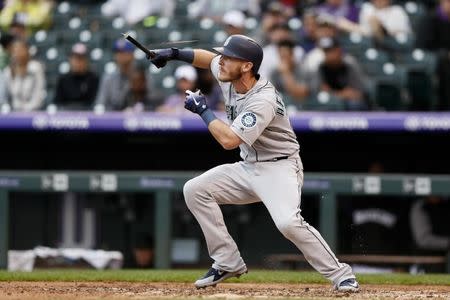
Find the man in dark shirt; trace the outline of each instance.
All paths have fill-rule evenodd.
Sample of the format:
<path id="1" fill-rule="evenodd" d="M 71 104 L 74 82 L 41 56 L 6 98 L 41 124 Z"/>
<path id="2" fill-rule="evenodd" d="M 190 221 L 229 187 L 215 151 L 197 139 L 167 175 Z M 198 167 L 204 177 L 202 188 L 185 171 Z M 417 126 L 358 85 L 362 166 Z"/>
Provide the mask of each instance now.
<path id="1" fill-rule="evenodd" d="M 89 70 L 89 61 L 87 55 L 87 48 L 83 43 L 78 43 L 73 46 L 69 60 L 70 64 L 70 72 L 61 76 L 58 80 L 54 99 L 53 103 L 57 105 L 60 108 L 71 110 L 79 110 L 90 109 L 95 99 L 98 87 L 99 81 L 98 75 Z"/>
<path id="2" fill-rule="evenodd" d="M 366 77 L 362 70 L 354 58 L 348 55 L 344 56 L 343 51 L 336 38 L 325 37 L 318 40 L 318 46 L 325 52 L 325 59 L 320 65 L 316 74 L 314 74 L 311 84 L 312 90 L 316 92 L 326 92 L 338 98 L 343 101 L 347 109 L 352 110 L 365 109 L 366 105 L 364 99 L 364 93 L 367 83 Z"/>
<path id="3" fill-rule="evenodd" d="M 440 4 L 432 14 L 432 15 L 424 19 L 425 23 L 421 28 L 423 30 L 417 34 L 418 40 L 418 46 L 429 50 L 434 51 L 438 54 L 437 73 L 439 80 L 439 91 L 438 110 L 450 110 L 450 0 L 440 0 Z"/>

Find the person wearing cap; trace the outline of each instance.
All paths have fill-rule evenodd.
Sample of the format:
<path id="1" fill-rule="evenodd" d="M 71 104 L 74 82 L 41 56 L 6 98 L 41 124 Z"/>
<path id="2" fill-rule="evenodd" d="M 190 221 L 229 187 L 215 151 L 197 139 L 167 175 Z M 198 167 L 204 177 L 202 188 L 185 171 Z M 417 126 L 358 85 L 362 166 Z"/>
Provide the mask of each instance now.
<path id="1" fill-rule="evenodd" d="M 270 30 L 274 26 L 281 24 L 286 24 L 291 16 L 289 15 L 289 11 L 285 8 L 283 4 L 278 1 L 272 1 L 263 11 L 260 24 L 256 29 L 254 35 L 255 39 L 263 46 L 270 42 L 269 38 L 269 34 Z"/>
<path id="2" fill-rule="evenodd" d="M 302 78 L 304 78 L 308 84 L 309 84 L 312 77 L 316 74 L 320 64 L 325 60 L 325 54 L 322 48 L 318 46 L 318 42 L 321 38 L 328 37 L 333 38 L 337 38 L 338 34 L 338 31 L 334 23 L 329 22 L 329 20 L 318 17 L 316 17 L 316 22 L 317 26 L 315 30 L 314 39 L 314 48 L 309 51 L 304 57 L 301 63 L 300 67 L 302 74 Z"/>
<path id="3" fill-rule="evenodd" d="M 60 75 L 57 81 L 56 89 L 53 101 L 54 104 L 63 109 L 74 110 L 79 110 L 89 109 L 92 105 L 95 99 L 98 89 L 99 79 L 97 74 L 90 70 L 89 65 L 88 50 L 85 44 L 77 43 L 72 46 L 69 58 L 70 70 L 68 73 Z"/>
<path id="4" fill-rule="evenodd" d="M 130 89 L 130 77 L 136 67 L 136 63 L 134 59 L 134 46 L 125 39 L 119 39 L 113 44 L 114 58 L 117 67 L 115 71 L 111 73 L 104 73 L 102 76 L 100 85 L 95 102 L 95 106 L 102 106 L 107 110 L 113 111 L 122 110 L 127 107 L 126 100 L 127 95 Z M 153 91 L 150 74 L 146 74 L 146 85 L 147 91 L 151 92 Z"/>
<path id="5" fill-rule="evenodd" d="M 214 48 L 214 52 L 201 49 L 181 49 L 173 48 L 156 50 L 151 62 L 158 68 L 164 67 L 170 60 L 181 60 L 199 68 L 210 69 L 221 87 L 225 101 L 227 122 L 218 119 L 213 111 L 209 108 L 207 98 L 199 91 L 186 91 L 185 109 L 199 115 L 216 141 L 226 150 L 240 148 L 241 161 L 231 164 L 220 165 L 186 182 L 183 189 L 186 205 L 199 223 L 205 237 L 209 253 L 213 263 L 208 272 L 194 283 L 198 289 L 216 285 L 229 277 L 238 277 L 249 272 L 235 242 L 228 232 L 219 205 L 228 204 L 245 204 L 261 202 L 266 206 L 276 226 L 287 239 L 294 243 L 313 267 L 332 282 L 338 291 L 358 291 L 359 287 L 350 265 L 339 262 L 319 232 L 302 219 L 300 207 L 303 178 L 303 167 L 299 153 L 300 147 L 293 130 L 282 97 L 268 80 L 259 75 L 259 68 L 263 59 L 263 49 L 256 41 L 244 35 L 232 35 L 226 39 L 223 47 Z M 184 151 L 185 159 L 201 159 L 203 153 L 191 153 Z"/>
<path id="6" fill-rule="evenodd" d="M 245 32 L 245 17 L 244 13 L 238 10 L 232 10 L 226 12 L 223 17 L 222 22 L 224 24 L 224 28 L 228 36 L 236 34 L 244 34 Z"/>
<path id="7" fill-rule="evenodd" d="M 196 86 L 197 76 L 197 72 L 195 68 L 189 65 L 182 65 L 176 69 L 174 74 L 176 81 L 176 86 L 177 92 L 167 97 L 164 102 L 161 106 L 157 108 L 157 111 L 162 112 L 167 112 L 180 113 L 187 112 L 184 107 L 185 95 L 185 90 L 195 90 Z"/>
<path id="8" fill-rule="evenodd" d="M 294 41 L 291 30 L 287 24 L 277 24 L 272 27 L 269 32 L 269 43 L 263 48 L 264 56 L 260 69 L 260 75 L 269 79 L 273 71 L 275 71 L 280 62 L 280 58 L 279 54 L 278 47 L 279 42 L 286 40 Z M 304 51 L 299 45 L 295 45 L 293 49 L 294 59 L 296 64 L 300 64 L 304 55 Z"/>
<path id="9" fill-rule="evenodd" d="M 364 97 L 368 81 L 364 72 L 354 59 L 345 59 L 342 49 L 337 39 L 333 38 L 325 37 L 318 40 L 318 46 L 325 52 L 325 59 L 320 65 L 318 71 L 312 79 L 311 84 L 311 88 L 313 92 L 318 93 L 322 91 L 330 93 L 339 99 L 344 102 L 345 107 L 349 110 L 361 110 L 366 108 Z"/>

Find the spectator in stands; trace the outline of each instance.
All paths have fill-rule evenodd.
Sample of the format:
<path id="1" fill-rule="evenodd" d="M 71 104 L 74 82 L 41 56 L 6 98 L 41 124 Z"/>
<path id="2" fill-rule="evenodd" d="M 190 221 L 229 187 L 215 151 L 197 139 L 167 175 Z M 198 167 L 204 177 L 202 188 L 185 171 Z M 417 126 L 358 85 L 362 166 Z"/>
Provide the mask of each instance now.
<path id="1" fill-rule="evenodd" d="M 325 59 L 325 54 L 322 48 L 317 45 L 318 40 L 325 37 L 333 38 L 337 38 L 338 34 L 337 29 L 334 24 L 325 19 L 321 18 L 316 18 L 316 22 L 317 26 L 315 32 L 315 47 L 306 54 L 301 64 L 301 69 L 303 78 L 309 83 L 310 80 L 318 70 L 319 66 Z"/>
<path id="2" fill-rule="evenodd" d="M 307 85 L 304 82 L 300 81 L 301 73 L 295 61 L 294 54 L 295 45 L 293 41 L 289 40 L 284 40 L 278 43 L 278 51 L 280 59 L 277 69 L 272 72 L 271 77 L 271 81 L 282 95 L 286 106 L 290 106 L 288 105 L 300 106 L 301 102 L 308 96 L 309 92 Z"/>
<path id="3" fill-rule="evenodd" d="M 255 40 L 259 42 L 261 45 L 265 45 L 269 43 L 270 30 L 275 26 L 283 24 L 286 24 L 288 20 L 288 16 L 283 9 L 281 3 L 274 1 L 268 6 L 266 11 L 262 14 L 261 24 L 259 27 L 259 31 L 255 33 Z"/>
<path id="4" fill-rule="evenodd" d="M 207 97 L 208 101 L 208 105 L 212 110 L 221 111 L 225 110 L 224 100 L 223 102 L 222 93 L 220 87 L 209 69 L 197 69 L 198 78 L 197 79 L 197 88 L 201 90 L 203 94 Z"/>
<path id="5" fill-rule="evenodd" d="M 319 47 L 321 47 L 325 54 L 325 59 L 320 65 L 318 71 L 312 79 L 311 84 L 311 90 L 317 93 L 322 91 L 330 93 L 343 101 L 347 109 L 352 110 L 358 110 L 366 108 L 364 98 L 364 94 L 367 84 L 367 79 L 361 68 L 354 59 L 349 59 L 345 57 L 337 39 L 326 37 L 320 39 L 318 42 Z"/>
<path id="6" fill-rule="evenodd" d="M 28 31 L 32 31 L 37 29 L 48 28 L 51 23 L 51 19 L 52 1 L 44 0 L 11 0 L 6 2 L 4 9 L 0 12 L 0 25 L 4 28 L 9 28 L 12 23 L 14 19 L 20 19 L 25 25 Z"/>
<path id="7" fill-rule="evenodd" d="M 237 10 L 233 10 L 225 13 L 223 17 L 222 22 L 224 25 L 225 32 L 226 32 L 228 36 L 230 36 L 236 34 L 245 34 L 245 16 L 243 12 Z"/>
<path id="8" fill-rule="evenodd" d="M 129 112 L 138 113 L 143 112 L 147 110 L 153 111 L 161 102 L 159 98 L 156 93 L 152 92 L 149 88 L 147 84 L 147 76 L 145 69 L 141 67 L 134 67 L 131 72 L 129 82 L 130 87 L 127 94 L 125 98 L 125 104 L 124 111 Z"/>
<path id="9" fill-rule="evenodd" d="M 165 99 L 164 104 L 160 106 L 157 110 L 161 112 L 183 113 L 187 111 L 184 107 L 184 103 L 186 98 L 186 90 L 196 91 L 196 87 L 197 73 L 195 68 L 190 65 L 182 65 L 176 69 L 175 73 L 175 77 L 177 81 L 176 87 L 178 91 Z"/>
<path id="10" fill-rule="evenodd" d="M 293 40 L 292 32 L 291 31 L 287 24 L 279 24 L 275 25 L 270 29 L 269 36 L 270 43 L 263 48 L 263 60 L 259 69 L 259 73 L 262 77 L 269 78 L 272 73 L 277 67 L 279 63 L 280 59 L 278 50 L 278 46 L 279 42 L 286 40 Z M 296 64 L 300 64 L 304 53 L 303 49 L 299 46 L 294 46 L 294 58 Z"/>
<path id="11" fill-rule="evenodd" d="M 102 106 L 107 110 L 123 110 L 126 106 L 126 98 L 130 88 L 129 79 L 135 66 L 134 53 L 134 45 L 123 39 L 119 39 L 114 43 L 113 48 L 115 61 L 117 65 L 117 70 L 110 74 L 103 74 L 95 103 L 97 105 Z M 146 86 L 148 91 L 152 91 L 152 85 L 150 76 L 146 76 Z"/>
<path id="12" fill-rule="evenodd" d="M 412 235 L 416 245 L 422 250 L 441 251 L 450 251 L 450 228 L 448 219 L 450 215 L 450 202 L 449 200 L 439 196 L 429 196 L 426 198 L 417 200 L 413 205 L 410 212 L 410 222 L 412 233 Z"/>
<path id="13" fill-rule="evenodd" d="M 316 12 L 319 18 L 326 20 L 331 23 L 339 29 L 343 31 L 350 32 L 357 32 L 362 33 L 360 26 L 358 25 L 359 17 L 359 8 L 354 5 L 351 1 L 347 0 L 327 0 L 326 2 L 320 5 L 316 8 Z"/>
<path id="14" fill-rule="evenodd" d="M 318 23 L 317 25 L 316 14 L 312 10 L 304 12 L 302 20 L 303 24 L 298 34 L 299 45 L 305 50 L 305 55 L 309 53 L 313 49 L 315 48 L 316 38 L 316 34 Z"/>
<path id="15" fill-rule="evenodd" d="M 69 56 L 70 69 L 69 73 L 59 76 L 56 87 L 56 92 L 53 101 L 54 104 L 64 109 L 87 109 L 91 108 L 95 99 L 97 92 L 99 81 L 98 75 L 91 71 L 89 67 L 88 50 L 85 44 L 79 43 L 72 46 L 70 57 Z"/>
<path id="16" fill-rule="evenodd" d="M 4 70 L 4 74 L 8 89 L 8 99 L 13 111 L 30 111 L 39 109 L 43 106 L 46 95 L 45 86 L 46 87 L 44 70 L 43 66 L 37 61 L 30 59 L 28 44 L 22 40 L 15 40 L 11 46 L 11 57 L 10 64 Z"/>
<path id="17" fill-rule="evenodd" d="M 430 50 L 437 52 L 438 57 L 437 72 L 439 83 L 439 90 L 438 95 L 439 99 L 438 106 L 438 110 L 450 110 L 450 0 L 440 0 L 440 4 L 425 20 L 425 24 L 420 28 L 424 29 L 417 33 L 418 42 L 418 46 Z"/>
<path id="18" fill-rule="evenodd" d="M 391 0 L 371 0 L 371 3 L 364 3 L 362 6 L 359 18 L 360 27 L 363 34 L 369 36 L 374 37 L 376 41 L 382 41 L 387 37 L 395 37 L 401 35 L 409 36 L 412 32 L 410 22 L 407 14 L 401 6 L 391 4 Z"/>
<path id="19" fill-rule="evenodd" d="M 175 4 L 173 0 L 154 0 L 150 1 L 134 0 L 109 0 L 103 4 L 101 10 L 103 15 L 108 16 L 106 17 L 121 16 L 129 25 L 133 25 L 141 21 L 145 18 L 152 15 L 159 15 L 167 17 L 171 17 L 175 8 Z"/>

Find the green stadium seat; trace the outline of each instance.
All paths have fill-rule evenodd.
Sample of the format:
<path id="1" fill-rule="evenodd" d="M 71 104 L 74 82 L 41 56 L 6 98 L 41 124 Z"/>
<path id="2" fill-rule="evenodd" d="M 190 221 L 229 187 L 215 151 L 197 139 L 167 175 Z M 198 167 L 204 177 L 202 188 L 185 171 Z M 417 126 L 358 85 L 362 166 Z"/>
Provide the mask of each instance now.
<path id="1" fill-rule="evenodd" d="M 370 76 L 378 76 L 383 74 L 383 65 L 389 62 L 389 57 L 386 52 L 378 49 L 373 48 L 369 48 L 364 52 L 362 56 L 358 57 L 361 64 L 365 72 Z"/>
<path id="2" fill-rule="evenodd" d="M 400 56 L 396 59 L 398 64 L 403 66 L 406 70 L 406 85 L 411 99 L 410 108 L 412 110 L 430 110 L 434 108 L 436 99 L 435 94 L 435 88 L 433 79 L 436 68 L 436 57 L 433 53 L 419 49 L 416 49 L 408 53 Z"/>
<path id="3" fill-rule="evenodd" d="M 324 92 L 319 92 L 318 94 L 308 98 L 303 105 L 303 109 L 307 110 L 320 111 L 341 111 L 345 110 L 345 102 L 340 99 L 336 97 L 331 94 Z"/>
<path id="4" fill-rule="evenodd" d="M 402 5 L 409 18 L 413 32 L 419 32 L 417 31 L 422 21 L 427 15 L 427 9 L 425 5 L 419 1 L 406 1 Z"/>
<path id="5" fill-rule="evenodd" d="M 188 16 L 187 15 L 187 8 L 190 2 L 189 0 L 178 0 L 176 3 L 175 11 L 174 12 L 175 16 L 182 17 Z"/>
<path id="6" fill-rule="evenodd" d="M 78 11 L 78 5 L 73 1 L 63 1 L 59 3 L 54 11 L 54 15 L 56 16 L 60 15 L 61 16 L 68 16 L 75 15 Z"/>
<path id="7" fill-rule="evenodd" d="M 370 91 L 369 89 L 371 101 L 375 106 L 375 110 L 397 111 L 407 109 L 407 103 L 405 89 L 405 79 L 406 77 L 404 68 L 395 65 L 391 63 L 387 63 L 382 66 L 383 73 L 373 78 Z"/>
<path id="8" fill-rule="evenodd" d="M 360 57 L 364 54 L 367 49 L 373 48 L 373 44 L 371 39 L 367 37 L 365 37 L 357 33 L 350 33 L 352 34 L 347 34 L 340 36 L 339 40 L 343 49 L 347 52 L 351 54 L 356 57 Z"/>

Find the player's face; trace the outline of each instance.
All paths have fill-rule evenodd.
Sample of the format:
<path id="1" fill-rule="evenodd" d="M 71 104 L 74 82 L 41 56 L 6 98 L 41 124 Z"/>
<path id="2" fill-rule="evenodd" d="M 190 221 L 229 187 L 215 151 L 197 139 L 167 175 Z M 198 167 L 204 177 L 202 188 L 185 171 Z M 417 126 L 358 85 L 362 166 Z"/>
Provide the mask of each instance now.
<path id="1" fill-rule="evenodd" d="M 242 60 L 222 55 L 219 62 L 219 70 L 218 77 L 220 81 L 225 82 L 229 82 L 241 78 L 242 74 L 242 67 L 246 62 L 242 61 Z"/>

